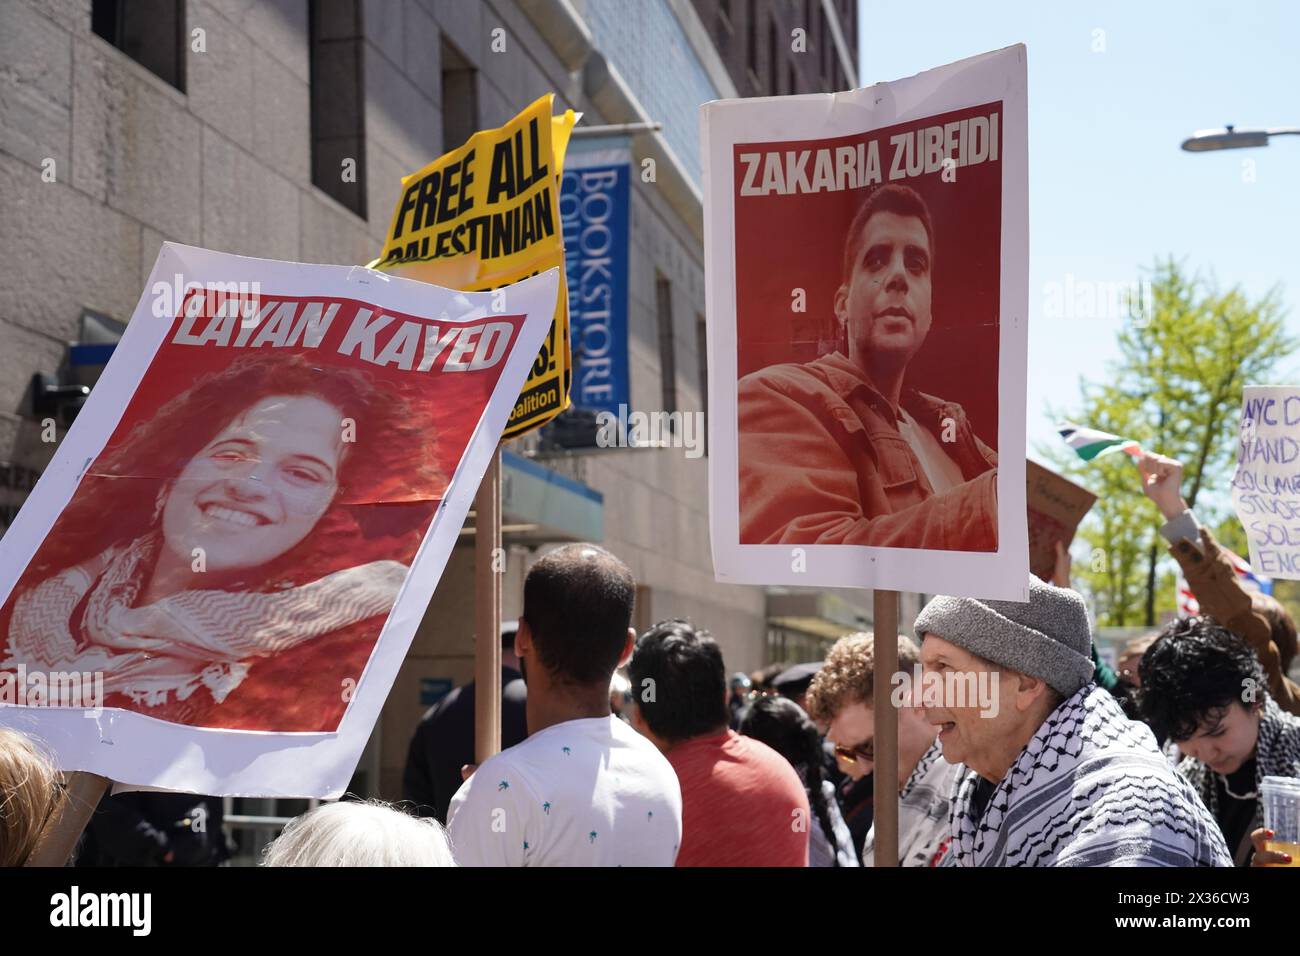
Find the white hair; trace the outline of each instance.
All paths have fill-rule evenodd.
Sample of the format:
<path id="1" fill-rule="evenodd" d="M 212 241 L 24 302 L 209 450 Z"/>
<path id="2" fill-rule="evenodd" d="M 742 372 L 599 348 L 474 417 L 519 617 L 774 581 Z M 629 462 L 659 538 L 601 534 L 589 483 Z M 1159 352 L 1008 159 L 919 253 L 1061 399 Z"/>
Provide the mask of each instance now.
<path id="1" fill-rule="evenodd" d="M 444 828 L 435 819 L 414 817 L 381 801 L 344 801 L 321 805 L 292 820 L 264 852 L 262 865 L 276 867 L 340 867 L 457 866 Z"/>

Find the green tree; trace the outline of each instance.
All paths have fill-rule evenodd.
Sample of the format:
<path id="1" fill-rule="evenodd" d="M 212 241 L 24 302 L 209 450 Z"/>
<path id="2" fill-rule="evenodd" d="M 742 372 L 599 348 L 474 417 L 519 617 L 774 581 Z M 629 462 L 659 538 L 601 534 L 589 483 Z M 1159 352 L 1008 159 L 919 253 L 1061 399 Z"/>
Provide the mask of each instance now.
<path id="1" fill-rule="evenodd" d="M 1245 384 L 1265 384 L 1274 367 L 1298 345 L 1284 330 L 1284 313 L 1277 288 L 1253 301 L 1237 286 L 1222 291 L 1213 281 L 1189 274 L 1173 258 L 1155 263 L 1139 294 L 1128 303 L 1129 316 L 1118 337 L 1120 360 L 1109 365 L 1102 383 L 1081 382 L 1080 406 L 1063 416 L 1080 424 L 1137 440 L 1148 450 L 1179 458 L 1185 465 L 1184 496 L 1204 523 L 1213 527 L 1232 517 L 1227 491 L 1236 457 L 1236 432 Z M 1136 470 L 1126 454 L 1086 463 L 1058 448 L 1048 452 L 1053 461 L 1100 497 L 1078 535 L 1089 546 L 1091 559 L 1077 566 L 1076 578 L 1089 594 L 1101 625 L 1154 625 L 1160 612 L 1173 608 L 1172 575 L 1160 568 L 1165 552 L 1158 532 L 1159 514 L 1141 493 Z"/>

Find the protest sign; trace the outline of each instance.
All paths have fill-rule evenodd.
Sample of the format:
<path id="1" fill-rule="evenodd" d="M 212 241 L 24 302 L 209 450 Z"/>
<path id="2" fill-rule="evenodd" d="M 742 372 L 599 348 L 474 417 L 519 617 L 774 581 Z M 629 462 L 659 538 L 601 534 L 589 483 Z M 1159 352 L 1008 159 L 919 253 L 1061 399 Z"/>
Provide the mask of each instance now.
<path id="1" fill-rule="evenodd" d="M 1025 49 L 1018 45 L 898 81 L 851 92 L 716 102 L 703 106 L 712 545 L 717 579 L 736 583 L 871 587 L 1027 600 L 1028 561 L 1024 463 L 1027 290 L 1027 166 Z"/>
<path id="2" fill-rule="evenodd" d="M 66 771 L 87 771 L 126 784 L 220 795 L 337 797 L 347 784 L 468 512 L 478 486 L 554 312 L 560 273 L 554 269 L 497 292 L 463 293 L 353 267 L 294 264 L 240 257 L 166 243 L 125 334 L 92 394 L 0 546 L 0 684 L 19 696 L 0 709 L 0 722 L 43 739 Z"/>
<path id="3" fill-rule="evenodd" d="M 370 267 L 397 275 L 463 290 L 493 290 L 554 267 L 561 269 L 561 286 L 553 321 L 510 416 L 503 438 L 511 439 L 544 424 L 568 407 L 571 372 L 567 295 L 563 279 L 565 263 L 558 200 L 565 150 L 576 118 L 572 109 L 557 117 L 551 116 L 553 95 L 547 93 L 501 127 L 475 133 L 467 142 L 403 179 L 403 187 L 383 249 Z"/>
<path id="4" fill-rule="evenodd" d="M 1055 567 L 1055 542 L 1059 541 L 1068 549 L 1080 523 L 1097 499 L 1094 494 L 1054 472 L 1032 461 L 1026 461 L 1026 487 L 1030 564 L 1031 571 L 1047 582 L 1051 580 Z"/>
<path id="5" fill-rule="evenodd" d="M 1232 497 L 1235 510 L 1247 534 L 1251 567 L 1258 573 L 1269 577 L 1294 580 L 1300 579 L 1300 439 L 1300 386 L 1248 386 L 1244 389 L 1236 468 L 1232 482 Z"/>

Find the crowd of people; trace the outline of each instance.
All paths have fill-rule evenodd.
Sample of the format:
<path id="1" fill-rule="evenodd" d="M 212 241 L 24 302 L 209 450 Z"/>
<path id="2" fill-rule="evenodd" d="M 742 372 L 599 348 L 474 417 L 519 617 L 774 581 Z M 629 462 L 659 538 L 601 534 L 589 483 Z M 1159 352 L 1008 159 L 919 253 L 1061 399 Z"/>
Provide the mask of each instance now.
<path id="1" fill-rule="evenodd" d="M 424 716 L 410 743 L 402 804 L 346 801 L 319 806 L 291 822 L 263 854 L 266 866 L 870 866 L 876 854 L 872 812 L 876 694 L 889 693 L 898 711 L 898 847 L 901 866 L 1185 866 L 1292 865 L 1264 827 L 1260 787 L 1266 777 L 1300 779 L 1300 691 L 1286 674 L 1297 652 L 1296 627 L 1281 603 L 1246 589 L 1223 550 L 1181 499 L 1179 463 L 1148 454 L 1139 463 L 1142 485 L 1167 521 L 1161 529 L 1206 614 L 1178 620 L 1125 648 L 1114 670 L 1098 658 L 1083 597 L 1069 588 L 1065 553 L 1052 583 L 1031 576 L 1027 603 L 938 596 L 927 602 L 913 626 L 916 639 L 898 637 L 898 672 L 876 678 L 873 634 L 846 634 L 821 661 L 728 675 L 720 646 L 695 622 L 667 619 L 639 635 L 630 627 L 636 583 L 624 562 L 595 544 L 566 545 L 540 558 L 525 577 L 522 617 L 502 628 L 502 752 L 473 766 L 474 685 L 453 690 Z M 189 817 L 221 811 L 181 794 L 126 794 L 96 814 L 81 847 L 83 858 L 102 863 L 219 863 L 219 841 L 184 839 L 149 818 Z M 12 731 L 0 731 L 0 864 L 21 864 L 63 797 L 54 768 L 38 746 Z"/>

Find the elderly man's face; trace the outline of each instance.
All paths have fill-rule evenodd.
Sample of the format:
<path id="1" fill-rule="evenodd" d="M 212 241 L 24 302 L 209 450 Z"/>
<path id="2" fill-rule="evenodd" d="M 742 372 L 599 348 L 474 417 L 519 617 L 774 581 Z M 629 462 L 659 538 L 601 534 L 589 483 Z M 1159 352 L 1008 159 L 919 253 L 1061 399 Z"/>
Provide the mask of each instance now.
<path id="1" fill-rule="evenodd" d="M 931 274 L 932 256 L 929 238 L 921 218 L 880 211 L 868 219 L 859 241 L 859 254 L 848 281 L 836 292 L 835 309 L 838 319 L 845 326 L 851 357 L 865 368 L 874 361 L 884 357 L 905 364 L 919 351 L 931 326 Z"/>
<path id="2" fill-rule="evenodd" d="M 921 660 L 926 688 L 924 708 L 927 719 L 939 729 L 939 739 L 945 760 L 951 763 L 963 763 L 990 779 L 1000 779 L 1007 769 L 1006 760 L 1008 752 L 1016 752 L 1024 744 L 1012 745 L 1022 734 L 1020 724 L 1025 716 L 1012 700 L 1002 700 L 997 707 L 980 706 L 979 699 L 957 699 L 961 694 L 941 695 L 946 698 L 935 702 L 933 688 L 948 688 L 986 686 L 1001 696 L 1005 670 L 933 634 L 926 634 L 921 647 Z"/>

